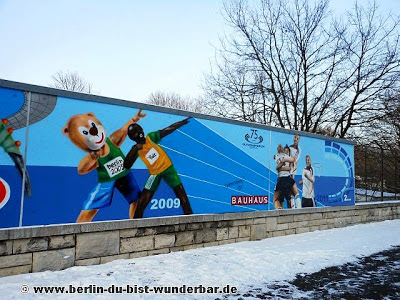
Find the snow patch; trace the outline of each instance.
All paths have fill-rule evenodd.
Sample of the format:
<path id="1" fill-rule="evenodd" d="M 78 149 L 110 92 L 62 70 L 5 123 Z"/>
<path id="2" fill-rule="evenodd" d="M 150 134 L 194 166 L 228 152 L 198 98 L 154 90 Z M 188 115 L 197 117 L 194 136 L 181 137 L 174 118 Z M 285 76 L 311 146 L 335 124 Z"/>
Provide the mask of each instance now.
<path id="1" fill-rule="evenodd" d="M 234 244 L 177 252 L 161 255 L 125 260 L 117 260 L 102 265 L 90 266 L 79 266 L 56 272 L 47 271 L 38 273 L 18 275 L 0 278 L 0 294 L 9 299 L 21 299 L 20 286 L 25 283 L 31 287 L 36 286 L 67 286 L 71 284 L 77 286 L 85 286 L 94 285 L 106 287 L 113 285 L 123 286 L 127 284 L 141 286 L 147 285 L 154 286 L 180 286 L 184 284 L 188 286 L 236 286 L 239 293 L 247 291 L 252 288 L 262 286 L 269 282 L 289 281 L 294 279 L 297 274 L 312 273 L 327 267 L 356 261 L 358 257 L 366 256 L 400 245 L 400 219 L 375 223 L 363 224 L 342 228 L 265 239 L 261 241 L 243 242 Z M 61 295 L 34 295 L 32 291 L 24 295 L 24 299 L 50 298 L 65 299 L 133 299 L 207 299 L 221 297 L 221 295 L 165 295 L 146 294 L 90 295 L 69 294 Z"/>

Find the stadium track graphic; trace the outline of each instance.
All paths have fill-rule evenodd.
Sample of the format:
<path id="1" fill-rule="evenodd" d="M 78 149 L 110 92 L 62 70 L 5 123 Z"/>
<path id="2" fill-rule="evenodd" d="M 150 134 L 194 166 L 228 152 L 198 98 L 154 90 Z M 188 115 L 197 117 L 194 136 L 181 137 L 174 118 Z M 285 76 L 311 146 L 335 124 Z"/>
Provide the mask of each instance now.
<path id="1" fill-rule="evenodd" d="M 167 151 L 177 170 L 188 193 L 189 200 L 195 205 L 194 209 L 195 213 L 206 213 L 210 211 L 232 212 L 232 207 L 236 211 L 254 211 L 271 209 L 271 205 L 232 206 L 230 201 L 233 193 L 238 196 L 261 195 L 267 195 L 271 197 L 271 190 L 274 186 L 274 182 L 268 178 L 269 169 L 225 139 L 195 119 L 191 119 L 188 124 L 169 137 L 164 138 L 161 145 Z M 213 197 L 208 193 L 212 187 Z M 203 200 L 208 203 L 205 209 Z M 189 133 L 196 133 L 196 138 Z M 203 204 L 198 201 L 202 200 Z"/>
<path id="2" fill-rule="evenodd" d="M 336 201 L 350 201 L 348 197 L 348 193 L 354 194 L 354 180 L 353 169 L 352 165 L 351 160 L 347 152 L 337 143 L 329 141 L 325 141 L 325 153 L 326 157 L 331 158 L 339 162 L 346 171 L 347 171 L 348 175 L 343 186 L 340 191 L 334 194 L 328 195 L 329 198 Z"/>

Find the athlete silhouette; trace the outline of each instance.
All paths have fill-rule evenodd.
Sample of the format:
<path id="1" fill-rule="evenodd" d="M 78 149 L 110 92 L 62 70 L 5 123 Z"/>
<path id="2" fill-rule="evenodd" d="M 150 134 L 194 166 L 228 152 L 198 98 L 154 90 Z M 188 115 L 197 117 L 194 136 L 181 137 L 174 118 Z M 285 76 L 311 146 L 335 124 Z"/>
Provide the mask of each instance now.
<path id="1" fill-rule="evenodd" d="M 188 117 L 161 130 L 150 132 L 146 137 L 142 127 L 136 123 L 129 126 L 128 131 L 128 137 L 137 143 L 131 148 L 124 161 L 124 168 L 130 168 L 139 156 L 149 170 L 150 175 L 140 196 L 135 213 L 134 218 L 142 218 L 144 211 L 158 187 L 162 178 L 172 188 L 176 196 L 179 198 L 184 214 L 188 215 L 193 213 L 187 195 L 179 177 L 170 159 L 163 149 L 158 144 L 163 138 L 190 121 Z"/>

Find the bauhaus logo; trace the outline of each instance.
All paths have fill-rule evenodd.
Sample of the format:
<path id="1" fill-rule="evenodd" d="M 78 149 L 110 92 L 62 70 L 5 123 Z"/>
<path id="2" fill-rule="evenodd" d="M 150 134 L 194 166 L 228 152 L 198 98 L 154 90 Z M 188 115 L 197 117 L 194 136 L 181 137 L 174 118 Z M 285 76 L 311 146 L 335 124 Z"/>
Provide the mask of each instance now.
<path id="1" fill-rule="evenodd" d="M 249 196 L 231 196 L 231 205 L 258 205 L 267 204 L 269 203 L 268 198 L 269 197 L 265 195 L 263 196 L 257 196 L 251 195 Z"/>

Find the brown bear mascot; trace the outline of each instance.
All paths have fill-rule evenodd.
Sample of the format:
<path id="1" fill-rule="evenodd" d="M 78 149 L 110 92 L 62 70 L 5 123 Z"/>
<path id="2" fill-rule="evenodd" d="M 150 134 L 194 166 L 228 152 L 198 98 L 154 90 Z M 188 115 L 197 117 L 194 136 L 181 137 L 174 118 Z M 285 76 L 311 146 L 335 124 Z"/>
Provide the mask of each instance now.
<path id="1" fill-rule="evenodd" d="M 80 162 L 78 166 L 78 173 L 83 175 L 97 169 L 98 179 L 98 183 L 93 189 L 84 203 L 83 208 L 76 222 L 90 222 L 94 217 L 100 208 L 107 207 L 111 205 L 114 190 L 116 187 L 130 204 L 129 213 L 130 219 L 134 216 L 140 193 L 138 185 L 131 171 L 123 166 L 125 156 L 121 151 L 120 147 L 126 138 L 128 127 L 132 124 L 137 122 L 146 115 L 139 110 L 133 118 L 131 119 L 121 128 L 112 133 L 108 139 L 106 131 L 101 122 L 97 119 L 93 113 L 79 114 L 71 117 L 62 131 L 77 147 L 88 153 Z"/>

